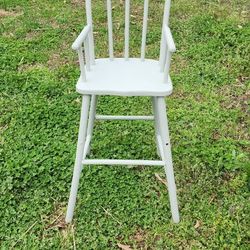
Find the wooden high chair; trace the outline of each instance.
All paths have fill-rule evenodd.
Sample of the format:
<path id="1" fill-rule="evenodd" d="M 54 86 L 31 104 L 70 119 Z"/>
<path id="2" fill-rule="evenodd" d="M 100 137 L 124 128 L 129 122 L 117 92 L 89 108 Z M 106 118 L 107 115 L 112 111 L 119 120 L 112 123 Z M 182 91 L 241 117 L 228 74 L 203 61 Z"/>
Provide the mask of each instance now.
<path id="1" fill-rule="evenodd" d="M 165 97 L 170 95 L 173 89 L 169 71 L 172 53 L 176 51 L 175 46 L 169 26 L 168 27 L 171 0 L 166 0 L 164 10 L 159 60 L 145 59 L 145 51 L 147 28 L 149 0 L 144 0 L 144 10 L 141 49 L 141 58 L 129 58 L 129 51 L 130 0 L 125 0 L 125 37 L 124 58 L 115 58 L 113 51 L 112 12 L 111 0 L 107 0 L 107 19 L 109 47 L 109 58 L 95 58 L 93 32 L 91 0 L 86 0 L 86 6 L 87 24 L 74 42 L 72 48 L 78 52 L 81 73 L 76 86 L 77 92 L 82 95 L 82 103 L 80 123 L 76 156 L 73 177 L 66 218 L 67 223 L 71 222 L 75 205 L 77 193 L 81 170 L 84 165 L 152 165 L 163 166 L 166 174 L 167 179 L 170 203 L 173 221 L 179 223 L 179 216 L 173 167 L 168 124 L 166 113 Z M 91 159 L 86 158 L 89 152 L 94 123 L 95 119 L 108 120 L 154 120 L 155 128 L 157 150 L 161 160 L 145 160 Z M 97 97 L 101 95 L 136 96 L 150 96 L 152 99 L 153 110 L 154 116 L 116 116 L 96 115 Z"/>

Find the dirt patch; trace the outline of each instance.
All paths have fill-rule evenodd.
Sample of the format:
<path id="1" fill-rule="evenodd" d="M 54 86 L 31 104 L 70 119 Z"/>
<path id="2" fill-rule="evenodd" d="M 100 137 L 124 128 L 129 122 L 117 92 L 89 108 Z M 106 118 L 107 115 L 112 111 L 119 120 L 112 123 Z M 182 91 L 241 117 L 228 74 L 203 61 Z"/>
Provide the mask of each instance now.
<path id="1" fill-rule="evenodd" d="M 14 17 L 18 16 L 23 15 L 23 12 L 8 11 L 3 9 L 0 9 L 0 18 L 9 17 Z"/>
<path id="2" fill-rule="evenodd" d="M 41 32 L 35 31 L 31 31 L 26 34 L 26 38 L 24 38 L 28 41 L 31 41 L 36 38 L 39 37 L 40 33 Z"/>
<path id="3" fill-rule="evenodd" d="M 239 140 L 248 140 L 249 142 L 250 138 L 250 137 L 248 129 L 249 125 L 248 126 L 247 121 L 245 122 L 246 121 L 241 121 L 241 123 L 237 124 L 235 131 L 236 131 L 236 138 Z M 246 148 L 246 149 L 250 154 L 250 148 Z"/>
<path id="4" fill-rule="evenodd" d="M 35 69 L 42 69 L 46 68 L 44 65 L 40 64 L 20 64 L 18 68 L 19 73 L 20 72 L 24 72 L 31 71 Z"/>
<path id="5" fill-rule="evenodd" d="M 170 70 L 176 74 L 182 73 L 180 72 L 182 71 L 188 67 L 188 62 L 184 57 L 179 54 L 175 54 L 173 58 L 173 61 L 172 61 Z"/>
<path id="6" fill-rule="evenodd" d="M 136 246 L 137 248 L 135 249 L 145 249 L 146 245 L 146 241 L 145 243 L 146 238 L 146 234 L 142 229 L 138 229 L 136 233 L 131 237 L 133 239 L 130 239 L 136 242 Z"/>
<path id="7" fill-rule="evenodd" d="M 74 250 L 75 248 L 75 228 L 73 223 L 69 224 L 66 224 L 65 219 L 66 209 L 66 205 L 62 203 L 57 203 L 54 205 L 54 209 L 52 213 L 42 218 L 44 226 L 42 238 L 46 238 L 51 237 L 51 230 L 54 230 L 52 231 L 58 230 L 60 234 L 62 241 L 63 249 L 69 249 L 69 244 L 70 246 L 74 245 Z"/>
<path id="8" fill-rule="evenodd" d="M 11 32 L 4 32 L 2 35 L 3 37 L 8 38 L 13 38 L 15 35 Z"/>
<path id="9" fill-rule="evenodd" d="M 182 89 L 175 89 L 177 90 L 173 91 L 172 98 L 176 99 L 180 99 L 182 100 L 186 99 L 190 97 L 190 93 L 189 93 L 186 91 Z"/>
<path id="10" fill-rule="evenodd" d="M 64 41 L 54 53 L 50 55 L 47 65 L 50 69 L 54 69 L 59 67 L 60 66 L 70 64 L 74 64 L 78 66 L 79 65 L 78 60 L 77 53 L 73 52 L 71 48 L 71 44 Z"/>
<path id="11" fill-rule="evenodd" d="M 250 92 L 247 88 L 246 84 L 250 79 L 250 78 L 240 76 L 237 80 L 236 84 L 223 86 L 219 91 L 220 94 L 224 97 L 225 97 L 221 104 L 222 107 L 228 109 L 235 109 L 239 108 L 245 113 L 249 112 L 248 111 L 248 102 L 250 99 Z"/>
<path id="12" fill-rule="evenodd" d="M 238 120 L 238 122 L 234 128 L 234 133 L 232 137 L 237 139 L 238 140 L 249 140 L 248 126 L 249 120 L 248 122 L 249 110 L 249 105 L 248 105 L 250 98 L 250 92 L 247 85 L 247 80 L 248 82 L 250 78 L 243 77 L 239 77 L 236 82 L 236 84 L 226 85 L 220 88 L 218 92 L 219 95 L 222 96 L 222 100 L 220 102 L 221 107 L 228 110 L 232 109 L 236 109 L 240 110 L 241 114 Z"/>
<path id="13" fill-rule="evenodd" d="M 48 30 L 52 28 L 53 29 L 59 29 L 66 28 L 62 26 L 64 25 L 60 25 L 54 17 L 52 18 L 39 18 L 39 22 L 41 26 L 40 30 L 39 28 L 40 31 L 44 30 Z"/>
<path id="14" fill-rule="evenodd" d="M 15 16 L 15 13 L 11 11 L 7 11 L 2 9 L 0 9 L 0 17 L 6 17 L 11 16 Z"/>
<path id="15" fill-rule="evenodd" d="M 49 216 L 45 218 L 45 230 L 48 230 L 53 228 L 62 229 L 66 229 L 67 225 L 65 221 L 65 205 L 63 204 L 55 204 L 54 209 L 54 210 Z"/>
<path id="16" fill-rule="evenodd" d="M 18 67 L 18 71 L 21 72 L 26 72 L 38 69 L 50 69 L 52 70 L 64 65 L 73 64 L 71 65 L 75 64 L 78 68 L 78 62 L 77 55 L 72 52 L 69 56 L 68 51 L 71 51 L 70 47 L 68 44 L 64 43 L 59 47 L 59 49 L 53 53 L 51 53 L 49 58 L 47 62 L 43 64 L 39 63 L 29 64 L 21 63 Z M 38 33 L 33 33 L 35 34 L 31 34 L 27 35 L 26 40 L 31 39 L 40 34 Z M 67 53 L 64 52 L 66 51 Z"/>
<path id="17" fill-rule="evenodd" d="M 85 1 L 79 0 L 71 0 L 71 4 L 75 6 L 75 5 L 80 6 L 84 6 L 85 5 Z"/>
<path id="18" fill-rule="evenodd" d="M 51 55 L 47 63 L 48 67 L 51 69 L 55 69 L 59 67 L 60 66 L 69 64 L 72 62 L 64 55 L 59 53 L 55 53 Z M 79 64 L 77 62 L 77 55 L 75 58 L 75 64 Z"/>
<path id="19" fill-rule="evenodd" d="M 48 61 L 48 64 L 49 68 L 53 68 L 52 69 L 57 67 L 58 65 L 63 64 L 63 62 L 60 54 L 58 53 L 53 53 L 50 57 Z"/>
<path id="20" fill-rule="evenodd" d="M 60 23 L 59 25 L 57 21 L 53 19 L 54 20 L 50 20 L 50 25 L 53 29 L 57 29 L 62 28 L 60 25 Z"/>

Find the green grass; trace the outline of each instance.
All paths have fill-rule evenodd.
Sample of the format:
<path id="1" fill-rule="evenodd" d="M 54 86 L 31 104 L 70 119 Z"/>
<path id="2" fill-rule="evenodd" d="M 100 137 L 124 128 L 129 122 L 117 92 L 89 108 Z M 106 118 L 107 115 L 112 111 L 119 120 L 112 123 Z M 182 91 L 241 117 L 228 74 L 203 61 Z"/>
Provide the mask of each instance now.
<path id="1" fill-rule="evenodd" d="M 174 0 L 171 12 L 171 26 L 178 50 L 173 59 L 171 73 L 174 84 L 174 92 L 167 101 L 175 171 L 181 217 L 181 222 L 177 225 L 172 224 L 166 187 L 154 177 L 156 172 L 164 178 L 163 168 L 154 167 L 119 167 L 107 168 L 94 166 L 85 168 L 81 180 L 73 225 L 65 225 L 64 220 L 75 155 L 80 109 L 80 97 L 75 91 L 75 85 L 79 72 L 76 55 L 70 49 L 71 44 L 85 23 L 83 0 L 47 1 L 2 0 L 0 4 L 1 35 L 0 40 L 1 65 L 0 80 L 0 245 L 1 249 L 74 249 L 74 245 L 79 249 L 118 249 L 118 243 L 129 245 L 133 249 L 248 249 L 249 241 L 249 164 L 249 143 L 247 117 L 249 93 L 249 38 L 250 32 L 248 4 L 246 0 L 189 0 Z M 95 129 L 91 157 L 151 159 L 156 157 L 153 126 L 147 122 L 97 122 Z M 150 98 L 101 97 L 98 108 L 100 114 L 147 114 L 151 112 Z M 163 0 L 151 1 L 147 57 L 157 58 L 161 31 L 159 23 L 162 13 Z M 97 47 L 96 56 L 107 56 L 107 38 L 105 8 L 104 1 L 94 1 Z M 131 52 L 134 57 L 139 55 L 141 16 L 142 9 L 139 0 L 133 0 L 133 7 L 131 43 L 134 48 Z M 124 25 L 121 1 L 115 0 L 115 54 L 121 55 L 123 48 L 122 38 Z"/>

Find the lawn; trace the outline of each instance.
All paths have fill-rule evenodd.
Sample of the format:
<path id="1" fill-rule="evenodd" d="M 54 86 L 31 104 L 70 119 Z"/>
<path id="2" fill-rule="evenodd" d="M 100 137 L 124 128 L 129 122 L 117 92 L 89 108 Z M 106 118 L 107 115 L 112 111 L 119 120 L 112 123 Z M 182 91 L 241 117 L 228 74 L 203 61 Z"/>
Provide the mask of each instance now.
<path id="1" fill-rule="evenodd" d="M 172 224 L 166 187 L 156 176 L 165 179 L 162 167 L 111 167 L 93 166 L 84 168 L 80 184 L 74 219 L 72 225 L 65 225 L 64 219 L 71 182 L 77 139 L 81 99 L 74 89 L 79 72 L 77 56 L 71 49 L 71 45 L 85 23 L 84 1 L 76 0 L 41 0 L 0 0 L 1 35 L 0 40 L 0 208 L 0 249 L 119 249 L 118 244 L 128 245 L 132 249 L 249 249 L 249 139 L 247 119 L 250 76 L 249 68 L 250 40 L 249 5 L 246 0 L 173 0 L 170 23 L 177 49 L 172 61 L 171 74 L 174 85 L 174 92 L 167 100 L 175 172 L 181 218 L 180 224 Z M 102 158 L 114 158 L 153 159 L 157 157 L 155 148 L 153 124 L 141 121 L 119 122 L 96 122 L 91 157 Z M 99 97 L 98 114 L 148 114 L 152 112 L 149 97 Z M 150 1 L 149 28 L 147 47 L 147 58 L 157 58 L 161 31 L 159 23 L 162 16 L 163 0 Z M 105 1 L 95 0 L 94 5 L 96 52 L 97 57 L 108 56 Z M 138 56 L 140 51 L 142 0 L 132 0 L 131 35 L 131 56 Z M 123 0 L 114 0 L 114 15 L 115 55 L 122 56 L 124 24 Z"/>

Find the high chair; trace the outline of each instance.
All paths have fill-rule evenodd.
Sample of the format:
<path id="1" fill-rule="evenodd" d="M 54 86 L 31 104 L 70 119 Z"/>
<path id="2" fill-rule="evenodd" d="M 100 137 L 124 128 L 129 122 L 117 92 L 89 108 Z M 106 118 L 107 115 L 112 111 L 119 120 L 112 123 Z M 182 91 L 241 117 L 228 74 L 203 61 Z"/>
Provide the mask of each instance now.
<path id="1" fill-rule="evenodd" d="M 172 218 L 175 223 L 179 223 L 179 216 L 173 167 L 170 141 L 165 101 L 165 97 L 171 95 L 173 88 L 169 72 L 172 53 L 176 51 L 175 44 L 168 24 L 170 11 L 171 0 L 166 0 L 164 7 L 164 11 L 159 60 L 145 59 L 145 53 L 148 17 L 149 0 L 144 0 L 144 9 L 141 48 L 141 54 L 140 58 L 129 58 L 129 51 L 130 0 L 125 0 L 125 27 L 124 58 L 115 58 L 113 50 L 112 11 L 112 7 L 111 0 L 107 0 L 107 23 L 109 47 L 109 58 L 95 58 L 93 32 L 91 0 L 85 0 L 86 8 L 87 24 L 73 43 L 72 48 L 78 52 L 81 73 L 76 86 L 77 92 L 82 95 L 82 102 L 78 140 L 75 163 L 72 182 L 66 217 L 66 222 L 70 223 L 72 220 L 76 199 L 80 176 L 83 166 L 88 165 L 142 165 L 163 166 L 166 174 L 167 180 Z M 157 150 L 161 160 L 97 159 L 86 159 L 90 149 L 90 144 L 95 120 L 150 120 L 154 121 Z M 152 98 L 153 116 L 118 116 L 96 115 L 97 99 L 99 95 L 136 96 L 149 96 Z"/>

